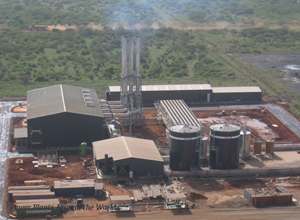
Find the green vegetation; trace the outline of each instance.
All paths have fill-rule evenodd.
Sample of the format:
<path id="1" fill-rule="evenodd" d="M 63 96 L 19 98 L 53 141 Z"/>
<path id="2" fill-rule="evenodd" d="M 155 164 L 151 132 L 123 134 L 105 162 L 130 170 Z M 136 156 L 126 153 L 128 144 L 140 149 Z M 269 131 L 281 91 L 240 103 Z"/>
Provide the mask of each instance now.
<path id="1" fill-rule="evenodd" d="M 300 18 L 298 14 L 300 10 L 299 0 L 233 0 L 164 0 L 83 0 L 0 0 L 0 24 L 4 27 L 17 27 L 26 29 L 31 25 L 41 24 L 54 25 L 60 24 L 79 25 L 85 25 L 92 23 L 99 25 L 107 26 L 115 24 L 120 25 L 134 25 L 139 24 L 148 26 L 154 23 L 162 26 L 171 25 L 179 26 L 215 24 L 219 22 L 226 22 L 230 24 L 236 25 L 273 24 L 299 24 Z"/>
<path id="2" fill-rule="evenodd" d="M 300 24 L 300 18 L 298 14 L 300 8 L 300 0 L 267 0 L 263 1 L 255 0 L 163 0 L 102 0 L 0 0 L 0 97 L 24 97 L 28 89 L 63 83 L 94 88 L 101 97 L 108 85 L 119 85 L 121 68 L 121 35 L 141 35 L 141 70 L 144 84 L 209 83 L 214 86 L 245 85 L 259 85 L 263 90 L 265 95 L 280 97 L 291 104 L 291 111 L 296 115 L 300 116 L 300 95 L 293 92 L 280 81 L 276 81 L 273 77 L 280 77 L 280 73 L 271 73 L 255 69 L 252 65 L 239 60 L 239 54 L 278 53 L 297 53 L 300 48 L 300 32 L 288 29 L 285 25 Z M 259 24 L 264 26 L 259 28 L 240 29 L 233 29 L 229 28 L 209 30 L 178 30 L 177 27 L 223 25 L 235 26 L 251 26 Z M 28 31 L 28 26 L 41 25 L 66 25 L 77 25 L 76 30 L 70 29 L 63 31 L 56 29 L 49 31 Z M 91 24 L 99 25 L 104 30 L 93 30 L 86 27 Z M 273 29 L 266 27 L 271 24 L 280 24 L 282 28 Z M 150 28 L 152 24 L 160 26 L 173 27 L 176 29 L 162 27 L 156 30 Z M 135 24 L 145 28 L 138 30 L 134 30 Z M 110 27 L 120 27 L 114 29 Z"/>

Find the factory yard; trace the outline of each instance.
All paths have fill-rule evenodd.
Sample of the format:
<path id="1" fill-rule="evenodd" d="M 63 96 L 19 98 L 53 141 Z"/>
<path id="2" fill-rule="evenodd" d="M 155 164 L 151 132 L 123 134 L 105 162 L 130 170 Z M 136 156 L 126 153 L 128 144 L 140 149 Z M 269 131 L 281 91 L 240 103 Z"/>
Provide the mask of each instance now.
<path id="1" fill-rule="evenodd" d="M 267 109 L 263 107 L 259 107 L 252 109 L 244 109 L 218 110 L 194 110 L 193 112 L 198 119 L 202 124 L 205 127 L 204 130 L 207 136 L 209 133 L 209 125 L 216 123 L 238 123 L 243 126 L 250 128 L 252 133 L 252 140 L 259 137 L 263 139 L 275 137 L 275 143 L 300 143 L 300 138 L 294 133 L 283 123 L 276 117 Z M 147 129 L 138 127 L 134 129 L 134 133 L 142 134 L 143 138 L 155 140 L 159 139 L 159 140 L 166 143 L 165 126 L 161 125 L 156 122 L 147 122 L 146 127 Z M 156 110 L 144 110 L 143 112 L 145 117 L 154 117 L 157 115 Z M 129 134 L 125 132 L 128 130 L 124 130 L 125 134 L 127 135 Z"/>
<path id="2" fill-rule="evenodd" d="M 134 190 L 142 190 L 154 184 L 160 188 L 161 195 L 172 192 L 185 194 L 189 206 L 194 205 L 194 209 L 209 210 L 228 208 L 243 208 L 247 209 L 252 207 L 248 200 L 244 198 L 244 189 L 249 187 L 266 188 L 272 188 L 278 186 L 283 186 L 290 190 L 293 194 L 294 204 L 297 205 L 300 198 L 300 177 L 292 177 L 244 178 L 235 179 L 233 178 L 220 178 L 216 179 L 210 178 L 170 178 L 166 180 L 154 178 L 121 178 L 102 180 L 104 184 L 104 189 L 111 195 L 129 195 L 131 198 L 135 196 Z M 205 134 L 208 135 L 210 125 L 217 123 L 238 123 L 251 129 L 252 136 L 252 140 L 257 138 L 266 139 L 275 136 L 275 143 L 289 142 L 292 143 L 300 143 L 300 138 L 296 135 L 264 107 L 256 107 L 258 108 L 221 110 L 193 110 L 194 113 L 204 127 Z M 23 158 L 23 164 L 15 165 L 16 158 L 9 159 L 8 166 L 8 177 L 7 186 L 24 185 L 24 180 L 46 180 L 46 185 L 53 186 L 54 181 L 60 180 L 73 179 L 84 179 L 95 178 L 95 173 L 94 175 L 82 165 L 82 161 L 80 155 L 67 155 L 66 160 L 65 169 L 55 165 L 52 169 L 42 168 L 35 168 L 32 162 L 37 159 L 31 157 Z M 240 168 L 247 169 L 270 167 L 275 167 L 292 166 L 300 162 L 300 155 L 293 151 L 288 152 L 277 152 L 271 157 L 254 157 L 250 160 L 245 162 L 240 161 Z M 163 155 L 168 153 L 168 141 L 165 134 L 166 128 L 162 123 L 156 120 L 150 120 L 145 122 L 145 126 L 141 126 L 133 127 L 133 136 L 154 140 Z M 164 208 L 162 197 L 161 198 L 131 202 L 133 212 L 130 217 L 149 212 L 163 215 L 167 212 Z M 69 211 L 62 216 L 65 218 L 74 218 L 82 216 L 90 217 L 97 216 L 115 216 L 107 211 L 94 209 L 90 210 L 83 210 Z M 110 198 L 101 200 L 91 197 L 83 197 L 84 204 L 93 205 L 110 205 Z M 153 109 L 145 109 L 143 112 L 145 118 L 150 118 L 157 117 L 157 112 Z M 126 127 L 121 129 L 124 136 L 130 136 L 128 129 Z M 68 205 L 74 205 L 75 197 L 63 197 L 70 200 Z M 7 212 L 10 213 L 10 204 L 6 197 L 6 202 Z M 13 124 L 18 124 L 16 120 L 20 121 L 18 117 Z"/>

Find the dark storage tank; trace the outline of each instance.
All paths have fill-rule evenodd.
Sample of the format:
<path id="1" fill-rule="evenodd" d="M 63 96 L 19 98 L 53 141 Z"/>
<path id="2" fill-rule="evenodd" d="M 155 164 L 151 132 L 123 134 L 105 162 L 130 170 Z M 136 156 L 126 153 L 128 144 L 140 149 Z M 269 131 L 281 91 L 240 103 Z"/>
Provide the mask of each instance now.
<path id="1" fill-rule="evenodd" d="M 200 135 L 200 128 L 198 127 L 188 125 L 177 125 L 170 128 L 169 132 L 170 148 L 170 170 L 189 170 L 193 169 L 198 168 L 199 163 L 199 159 Z"/>
<path id="2" fill-rule="evenodd" d="M 239 149 L 238 142 L 240 135 L 240 130 L 241 130 L 240 126 L 228 124 L 218 124 L 210 126 L 210 147 L 209 164 L 212 169 L 233 169 L 238 168 L 239 162 Z"/>

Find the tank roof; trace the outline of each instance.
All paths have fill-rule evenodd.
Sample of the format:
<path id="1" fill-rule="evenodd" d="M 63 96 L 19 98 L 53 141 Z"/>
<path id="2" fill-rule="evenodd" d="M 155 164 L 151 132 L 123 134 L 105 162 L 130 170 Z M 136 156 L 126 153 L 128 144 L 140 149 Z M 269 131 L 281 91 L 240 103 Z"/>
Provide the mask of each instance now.
<path id="1" fill-rule="evenodd" d="M 170 130 L 174 132 L 185 133 L 191 133 L 200 132 L 200 128 L 195 126 L 187 125 L 177 125 L 170 128 Z"/>
<path id="2" fill-rule="evenodd" d="M 229 124 L 217 124 L 210 126 L 210 129 L 215 131 L 224 132 L 232 132 L 237 131 L 241 129 L 240 126 Z"/>

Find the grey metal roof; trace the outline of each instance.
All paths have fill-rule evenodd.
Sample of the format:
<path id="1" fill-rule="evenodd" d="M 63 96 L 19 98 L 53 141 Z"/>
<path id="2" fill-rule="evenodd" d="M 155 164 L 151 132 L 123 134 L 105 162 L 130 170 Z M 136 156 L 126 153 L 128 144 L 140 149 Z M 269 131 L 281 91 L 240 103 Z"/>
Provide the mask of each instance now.
<path id="1" fill-rule="evenodd" d="M 14 197 L 16 196 L 20 197 L 23 196 L 21 197 L 25 196 L 23 197 L 30 196 L 42 196 L 53 195 L 54 197 L 54 192 L 52 192 L 48 189 L 43 189 L 39 190 L 9 190 L 9 193 L 12 193 Z"/>
<path id="2" fill-rule="evenodd" d="M 104 159 L 104 155 L 108 153 L 108 157 L 112 157 L 114 161 L 122 160 L 129 158 L 136 158 L 140 159 L 156 161 L 163 162 L 163 160 L 155 144 L 152 140 L 148 140 L 136 138 L 121 136 L 123 137 L 118 137 L 106 140 L 97 141 L 92 143 L 93 145 L 93 149 L 96 160 L 100 160 Z"/>
<path id="3" fill-rule="evenodd" d="M 37 185 L 35 186 L 12 186 L 8 187 L 8 190 L 13 190 L 11 191 L 18 190 L 38 190 L 47 189 L 51 188 L 47 185 Z"/>
<path id="4" fill-rule="evenodd" d="M 110 196 L 110 198 L 112 202 L 115 201 L 130 201 L 130 199 L 129 195 L 118 195 L 114 196 Z"/>
<path id="5" fill-rule="evenodd" d="M 179 194 L 174 194 L 166 195 L 166 198 L 169 199 L 185 199 L 186 197 L 184 193 L 177 193 Z"/>
<path id="6" fill-rule="evenodd" d="M 14 138 L 26 138 L 28 137 L 28 133 L 27 128 L 15 128 L 14 131 Z"/>
<path id="7" fill-rule="evenodd" d="M 64 85 L 57 85 L 38 89 L 27 91 L 27 119 L 36 118 L 66 112 L 85 115 L 95 116 L 99 117 L 103 117 L 101 109 L 95 90 L 72 86 Z M 90 101 L 90 100 L 85 99 L 85 97 L 90 98 L 94 106 L 88 106 Z M 89 90 L 88 96 L 83 92 Z"/>
<path id="8" fill-rule="evenodd" d="M 179 84 L 175 85 L 142 85 L 142 91 L 181 91 L 198 90 L 211 90 L 211 86 L 208 84 Z M 109 86 L 109 91 L 112 92 L 120 92 L 120 86 Z"/>
<path id="9" fill-rule="evenodd" d="M 256 86 L 250 86 L 246 87 L 212 87 L 212 92 L 215 93 L 257 93 L 262 92 L 260 88 Z"/>
<path id="10" fill-rule="evenodd" d="M 201 129 L 202 127 L 200 123 L 196 117 L 187 105 L 183 100 L 160 100 L 156 106 L 158 109 L 159 114 L 162 114 L 163 119 L 167 127 L 169 128 L 176 125 L 189 125 L 193 126 L 198 127 Z"/>
<path id="11" fill-rule="evenodd" d="M 30 208 L 34 208 L 35 205 L 44 206 L 50 206 L 57 207 L 60 203 L 58 198 L 55 198 L 51 199 L 38 199 L 22 200 L 16 200 L 16 206 L 30 206 Z"/>
<path id="12" fill-rule="evenodd" d="M 85 179 L 83 180 L 72 180 L 58 181 L 54 181 L 54 189 L 72 188 L 94 188 L 95 184 L 94 179 Z"/>
<path id="13" fill-rule="evenodd" d="M 95 185 L 94 189 L 97 190 L 103 190 L 104 186 L 104 184 L 102 183 L 96 182 Z"/>

